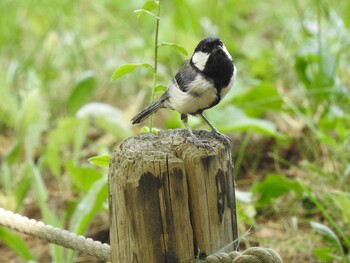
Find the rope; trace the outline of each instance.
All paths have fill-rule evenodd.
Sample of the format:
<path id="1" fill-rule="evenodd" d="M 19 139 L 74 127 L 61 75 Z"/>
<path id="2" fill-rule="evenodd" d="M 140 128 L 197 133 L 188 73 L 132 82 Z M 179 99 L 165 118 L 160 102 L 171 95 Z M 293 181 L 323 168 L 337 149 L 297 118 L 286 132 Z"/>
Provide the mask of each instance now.
<path id="1" fill-rule="evenodd" d="M 42 222 L 22 216 L 18 214 L 15 214 L 10 211 L 0 208 L 0 225 L 2 225 L 13 230 L 33 236 L 37 237 L 41 239 L 58 245 L 85 253 L 89 255 L 94 256 L 105 261 L 110 261 L 110 246 L 107 244 L 102 244 L 101 242 L 93 240 L 80 235 L 79 236 L 66 230 L 64 230 L 47 225 Z"/>
<path id="2" fill-rule="evenodd" d="M 105 261 L 110 261 L 110 246 L 83 236 L 79 236 L 66 230 L 64 230 L 47 225 L 42 222 L 22 216 L 18 214 L 15 214 L 10 211 L 0 208 L 0 225 L 2 225 L 13 230 L 33 236 L 37 237 L 43 240 L 93 256 Z M 277 252 L 271 249 L 255 247 L 250 247 L 242 253 L 237 252 L 223 253 L 219 253 L 208 256 L 205 260 L 206 263 L 284 263 Z"/>
<path id="3" fill-rule="evenodd" d="M 237 252 L 223 253 L 214 254 L 207 257 L 205 260 L 206 263 L 283 263 L 282 259 L 276 251 L 272 249 L 256 247 L 251 247 L 246 250 L 242 253 Z"/>

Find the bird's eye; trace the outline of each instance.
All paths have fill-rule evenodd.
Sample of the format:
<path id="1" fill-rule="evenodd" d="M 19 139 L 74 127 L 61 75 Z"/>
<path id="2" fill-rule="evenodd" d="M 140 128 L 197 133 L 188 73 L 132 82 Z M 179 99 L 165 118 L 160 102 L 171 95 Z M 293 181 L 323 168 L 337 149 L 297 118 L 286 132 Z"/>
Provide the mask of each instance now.
<path id="1" fill-rule="evenodd" d="M 205 53 L 208 53 L 208 48 L 207 47 L 203 47 L 201 51 Z"/>

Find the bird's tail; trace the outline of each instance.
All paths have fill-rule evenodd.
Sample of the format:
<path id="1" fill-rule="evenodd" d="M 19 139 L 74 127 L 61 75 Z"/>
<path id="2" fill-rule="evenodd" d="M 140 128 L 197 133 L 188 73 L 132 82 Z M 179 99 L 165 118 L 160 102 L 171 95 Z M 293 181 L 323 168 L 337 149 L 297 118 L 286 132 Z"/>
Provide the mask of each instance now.
<path id="1" fill-rule="evenodd" d="M 134 124 L 139 123 L 145 119 L 150 115 L 153 113 L 154 113 L 159 110 L 159 109 L 164 107 L 164 100 L 162 99 L 156 101 L 144 109 L 131 119 L 132 124 Z"/>

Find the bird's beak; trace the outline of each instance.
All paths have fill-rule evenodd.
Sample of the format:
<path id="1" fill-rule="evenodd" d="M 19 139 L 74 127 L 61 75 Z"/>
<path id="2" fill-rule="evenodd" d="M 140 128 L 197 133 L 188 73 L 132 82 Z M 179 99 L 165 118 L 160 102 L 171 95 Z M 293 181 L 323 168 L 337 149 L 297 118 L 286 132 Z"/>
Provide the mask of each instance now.
<path id="1" fill-rule="evenodd" d="M 223 47 L 219 46 L 216 46 L 214 49 L 215 52 L 220 50 L 223 51 L 224 51 Z"/>
<path id="2" fill-rule="evenodd" d="M 227 50 L 225 46 L 217 46 L 214 48 L 215 52 L 223 52 L 231 61 L 232 59 L 232 58 L 228 51 Z"/>

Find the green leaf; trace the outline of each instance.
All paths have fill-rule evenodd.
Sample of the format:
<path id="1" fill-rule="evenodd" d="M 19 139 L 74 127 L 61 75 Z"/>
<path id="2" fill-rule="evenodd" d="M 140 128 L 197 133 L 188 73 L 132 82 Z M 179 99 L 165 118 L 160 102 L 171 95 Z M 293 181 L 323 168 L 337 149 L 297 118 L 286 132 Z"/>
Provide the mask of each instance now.
<path id="1" fill-rule="evenodd" d="M 312 80 L 309 75 L 307 71 L 309 63 L 308 61 L 308 57 L 304 56 L 298 56 L 295 61 L 295 69 L 299 78 L 301 81 L 306 87 L 310 87 L 312 82 Z"/>
<path id="2" fill-rule="evenodd" d="M 155 92 L 165 92 L 167 89 L 167 87 L 163 85 L 157 85 L 155 88 Z"/>
<path id="3" fill-rule="evenodd" d="M 341 243 L 339 239 L 335 233 L 327 226 L 323 224 L 316 222 L 312 221 L 311 223 L 310 221 L 310 226 L 318 233 L 320 234 L 325 238 L 333 244 L 339 246 L 341 250 Z"/>
<path id="4" fill-rule="evenodd" d="M 338 255 L 333 254 L 333 249 L 329 247 L 320 247 L 318 248 L 314 248 L 313 251 L 314 256 L 319 260 L 327 262 L 334 260 L 338 260 L 341 261 L 341 257 L 337 256 Z"/>
<path id="5" fill-rule="evenodd" d="M 41 135 L 48 125 L 48 112 L 44 98 L 41 95 L 39 89 L 33 89 L 26 93 L 22 103 L 21 108 L 18 113 L 16 123 L 17 121 L 17 125 L 18 139 L 25 145 L 26 160 L 33 160 L 34 156 L 34 152 L 39 143 L 41 139 Z"/>
<path id="6" fill-rule="evenodd" d="M 96 77 L 94 72 L 92 71 L 88 71 L 83 74 L 83 75 L 80 80 L 76 83 L 71 92 L 69 96 L 67 104 L 68 106 L 69 113 L 72 115 L 83 105 L 90 101 L 94 90 L 97 86 Z"/>
<path id="7" fill-rule="evenodd" d="M 108 190 L 107 185 L 107 181 L 105 177 L 103 177 L 97 181 L 92 185 L 87 193 L 83 195 L 83 197 L 76 208 L 74 212 L 70 221 L 70 230 L 78 235 L 82 235 L 86 230 L 88 225 L 93 217 L 97 211 L 101 210 L 102 203 L 106 201 L 107 197 Z"/>
<path id="8" fill-rule="evenodd" d="M 315 79 L 316 84 L 317 84 L 322 87 L 326 87 L 331 86 L 334 84 L 335 78 L 335 73 L 336 61 L 337 57 L 329 50 L 331 48 L 326 44 L 328 43 L 322 43 L 324 44 L 322 50 L 321 48 L 320 56 L 321 64 L 319 65 L 320 67 Z"/>
<path id="9" fill-rule="evenodd" d="M 19 107 L 16 95 L 11 89 L 12 85 L 11 84 L 13 76 L 12 76 L 17 69 L 18 68 L 18 64 L 17 63 L 12 61 L 9 66 L 9 69 L 6 77 L 3 72 L 0 72 L 0 92 L 1 96 L 0 105 L 0 124 L 5 124 L 10 127 L 13 128 L 15 125 L 16 116 Z M 5 81 L 7 77 L 8 81 Z"/>
<path id="10" fill-rule="evenodd" d="M 343 220 L 346 224 L 350 224 L 350 209 L 343 209 L 350 207 L 350 194 L 344 192 L 338 191 L 331 194 L 329 194 L 329 196 L 333 201 L 335 205 L 338 209 L 338 211 L 342 214 Z"/>
<path id="11" fill-rule="evenodd" d="M 97 165 L 95 166 L 108 167 L 109 165 L 109 164 L 111 156 L 109 155 L 101 155 L 99 156 L 95 156 L 88 159 L 88 161 L 92 164 Z"/>
<path id="12" fill-rule="evenodd" d="M 70 177 L 72 180 L 75 186 L 77 186 L 80 190 L 85 192 L 89 190 L 92 184 L 99 179 L 102 175 L 101 171 L 94 169 L 96 168 L 74 165 L 72 161 L 68 161 L 66 165 L 66 168 Z"/>
<path id="13" fill-rule="evenodd" d="M 48 143 L 45 149 L 44 156 L 44 162 L 54 175 L 57 177 L 60 175 L 60 171 L 62 164 L 62 157 L 63 153 L 66 154 L 65 149 L 69 146 L 73 145 L 73 149 L 74 149 L 72 157 L 73 161 L 77 161 L 78 155 L 80 154 L 80 150 L 86 138 L 86 134 L 88 127 L 89 122 L 85 119 L 79 119 L 71 117 L 67 117 L 58 119 L 57 127 L 50 131 L 48 135 Z"/>
<path id="14" fill-rule="evenodd" d="M 81 154 L 81 150 L 87 138 L 87 133 L 90 127 L 90 120 L 86 119 L 78 119 L 77 122 L 77 124 L 75 128 L 74 137 L 73 137 L 71 142 L 73 146 L 73 152 L 72 161 L 77 162 L 78 162 L 79 158 Z"/>
<path id="15" fill-rule="evenodd" d="M 151 16 L 157 19 L 160 19 L 156 15 L 151 12 L 152 11 L 156 9 L 159 5 L 159 1 L 155 1 L 151 0 L 150 1 L 146 1 L 143 5 L 141 9 L 133 10 L 135 11 L 133 12 L 138 14 L 138 18 L 142 16 L 142 14 L 146 14 Z"/>
<path id="16" fill-rule="evenodd" d="M 143 14 L 146 14 L 152 17 L 157 20 L 158 20 L 161 18 L 151 12 L 147 10 L 143 9 L 137 9 L 133 11 L 135 12 L 134 13 L 138 14 L 138 18 L 139 17 Z"/>
<path id="17" fill-rule="evenodd" d="M 12 165 L 18 161 L 22 156 L 23 150 L 22 145 L 22 141 L 17 139 L 16 139 L 11 146 L 7 152 L 4 159 L 3 160 L 8 162 L 9 165 Z"/>
<path id="18" fill-rule="evenodd" d="M 17 204 L 16 211 L 24 204 L 24 200 L 27 196 L 27 194 L 31 187 L 33 181 L 32 178 L 31 173 L 33 172 L 29 169 L 24 169 L 24 171 L 15 179 L 19 181 L 13 187 L 12 192 L 14 192 L 16 197 Z"/>
<path id="19" fill-rule="evenodd" d="M 237 214 L 238 220 L 247 224 L 248 225 L 255 225 L 254 218 L 256 215 L 257 214 L 256 209 L 253 204 L 249 204 L 238 202 L 236 204 Z"/>
<path id="20" fill-rule="evenodd" d="M 71 218 L 70 222 L 70 226 L 69 230 L 79 235 L 83 235 L 90 224 L 92 219 L 98 211 L 102 210 L 103 204 L 106 200 L 108 195 L 108 191 L 107 178 L 103 177 L 94 183 L 86 194 L 84 194 L 82 199 L 78 204 Z M 70 259 L 66 262 L 73 262 L 72 259 L 74 256 L 75 251 L 69 250 L 67 258 Z"/>
<path id="21" fill-rule="evenodd" d="M 273 200 L 278 197 L 292 190 L 301 193 L 302 191 L 302 187 L 297 181 L 285 178 L 283 175 L 269 175 L 261 182 L 255 183 L 252 187 L 252 192 L 258 196 L 258 200 L 256 202 L 257 205 L 264 205 L 269 204 Z"/>
<path id="22" fill-rule="evenodd" d="M 167 46 L 173 48 L 178 51 L 185 55 L 188 55 L 188 53 L 186 49 L 182 46 L 178 44 L 165 42 L 160 42 L 162 43 L 158 44 L 158 47 Z"/>
<path id="23" fill-rule="evenodd" d="M 159 2 L 157 1 L 147 1 L 147 3 L 146 1 L 142 7 L 142 9 L 149 11 L 153 11 L 155 9 L 159 6 Z"/>
<path id="24" fill-rule="evenodd" d="M 143 126 L 140 131 L 142 133 L 146 133 L 151 132 L 155 134 L 158 134 L 160 130 L 156 128 L 153 127 L 151 131 L 149 127 L 150 126 Z"/>
<path id="25" fill-rule="evenodd" d="M 26 168 L 32 170 L 33 176 L 33 181 L 34 189 L 39 205 L 41 213 L 44 219 L 43 221 L 47 224 L 49 224 L 55 227 L 63 228 L 64 215 L 60 218 L 56 216 L 52 209 L 47 206 L 48 192 L 39 169 L 33 164 L 28 163 Z M 53 244 L 50 244 L 52 253 L 51 254 L 53 258 L 53 262 L 63 262 L 63 247 L 58 246 Z"/>
<path id="26" fill-rule="evenodd" d="M 137 68 L 142 67 L 154 70 L 154 69 L 150 64 L 146 63 L 139 63 L 135 64 L 126 64 L 119 67 L 115 70 L 111 78 L 111 80 L 115 80 L 122 77 L 123 76 L 132 72 Z"/>
<path id="27" fill-rule="evenodd" d="M 48 197 L 48 190 L 46 187 L 41 174 L 37 166 L 36 166 L 32 164 L 27 164 L 25 168 L 31 170 L 33 178 L 32 177 L 34 188 L 34 189 L 43 218 L 45 223 L 51 225 L 55 227 L 62 227 L 63 225 L 63 218 L 61 219 L 57 217 L 56 216 L 52 209 L 49 208 L 47 203 Z M 26 171 L 29 172 L 31 171 Z"/>
<path id="28" fill-rule="evenodd" d="M 278 92 L 276 87 L 268 83 L 261 83 L 257 85 L 250 88 L 246 89 L 232 98 L 232 102 L 236 106 L 242 109 L 250 116 L 256 117 L 260 116 L 269 111 L 280 112 L 282 111 L 282 99 Z"/>
<path id="29" fill-rule="evenodd" d="M 240 109 L 234 106 L 230 105 L 226 105 L 223 107 L 216 108 L 208 112 L 209 120 L 211 120 L 216 128 L 222 132 L 239 131 L 251 132 L 255 132 L 266 135 L 271 136 L 278 137 L 282 138 L 283 136 L 277 132 L 275 124 L 267 120 L 260 119 L 254 118 L 248 116 Z"/>
<path id="30" fill-rule="evenodd" d="M 76 114 L 78 118 L 83 119 L 88 119 L 93 122 L 96 126 L 105 131 L 109 132 L 119 139 L 123 139 L 128 137 L 132 135 L 131 125 L 130 121 L 123 116 L 123 112 L 119 109 L 110 105 L 103 103 L 99 103 L 95 102 L 93 103 L 89 103 L 83 106 Z"/>
<path id="31" fill-rule="evenodd" d="M 17 129 L 22 135 L 23 136 L 26 131 L 27 127 L 32 123 L 36 121 L 39 117 L 40 112 L 40 106 L 42 102 L 40 95 L 40 90 L 38 89 L 34 89 L 25 94 L 25 95 L 22 102 L 21 108 L 18 113 L 17 116 Z"/>
<path id="32" fill-rule="evenodd" d="M 315 78 L 317 74 L 318 64 L 320 59 L 319 54 L 318 46 L 318 42 L 316 38 L 312 38 L 303 45 L 298 54 L 295 61 L 295 67 L 297 75 L 302 83 L 304 84 L 306 88 L 312 88 L 317 81 Z"/>
<path id="33" fill-rule="evenodd" d="M 26 261 L 30 260 L 34 260 L 34 258 L 28 248 L 26 244 L 21 237 L 13 233 L 5 228 L 0 226 L 0 239 L 4 244 L 10 248 L 19 256 L 24 260 Z"/>

